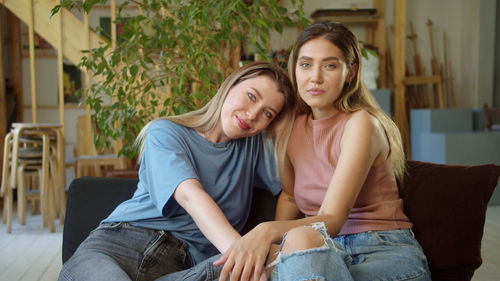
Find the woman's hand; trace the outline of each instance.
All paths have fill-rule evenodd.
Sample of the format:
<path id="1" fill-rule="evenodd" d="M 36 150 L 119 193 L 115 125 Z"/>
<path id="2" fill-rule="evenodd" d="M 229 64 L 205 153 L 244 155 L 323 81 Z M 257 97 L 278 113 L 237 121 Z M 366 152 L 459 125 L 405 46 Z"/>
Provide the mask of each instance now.
<path id="1" fill-rule="evenodd" d="M 264 264 L 272 243 L 273 235 L 269 232 L 273 229 L 269 225 L 269 223 L 261 223 L 245 235 L 233 243 L 217 262 L 213 262 L 216 266 L 224 264 L 219 280 L 224 281 L 230 276 L 230 281 L 236 281 L 240 280 L 244 281 L 249 280 L 258 281 L 267 276 L 265 271 Z"/>

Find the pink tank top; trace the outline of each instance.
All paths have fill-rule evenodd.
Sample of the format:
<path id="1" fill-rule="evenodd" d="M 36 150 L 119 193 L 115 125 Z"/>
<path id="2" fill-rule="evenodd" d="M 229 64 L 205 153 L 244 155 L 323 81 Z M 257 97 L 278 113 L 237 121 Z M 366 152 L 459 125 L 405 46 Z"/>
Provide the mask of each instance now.
<path id="1" fill-rule="evenodd" d="M 334 172 L 340 155 L 340 142 L 346 123 L 351 115 L 340 112 L 330 117 L 319 120 L 313 120 L 310 115 L 300 115 L 296 119 L 289 143 L 287 153 L 294 168 L 295 177 L 294 192 L 296 202 L 299 209 L 307 216 L 317 215 Z M 399 195 L 395 177 L 389 157 L 382 165 L 372 167 L 345 224 L 340 231 L 338 235 L 352 234 L 374 230 L 407 229 L 413 227 L 403 210 L 403 202 Z"/>

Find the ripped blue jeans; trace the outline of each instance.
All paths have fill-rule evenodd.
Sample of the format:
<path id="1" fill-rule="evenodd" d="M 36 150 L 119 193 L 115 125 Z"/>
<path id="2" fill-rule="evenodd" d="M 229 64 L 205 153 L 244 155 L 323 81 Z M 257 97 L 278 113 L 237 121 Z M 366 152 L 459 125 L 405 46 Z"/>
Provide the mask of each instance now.
<path id="1" fill-rule="evenodd" d="M 323 235 L 324 244 L 317 248 L 293 252 L 288 255 L 280 253 L 275 261 L 276 265 L 270 276 L 270 280 L 285 280 L 289 281 L 296 280 L 326 280 L 330 281 L 339 280 L 354 280 L 358 281 L 371 280 L 431 280 L 430 273 L 426 258 L 421 247 L 414 237 L 413 232 L 408 229 L 403 229 L 383 231 L 370 231 L 356 234 L 339 236 L 333 239 L 329 236 L 323 223 L 317 223 L 310 226 Z M 283 241 L 287 241 L 285 236 Z"/>
<path id="2" fill-rule="evenodd" d="M 279 280 L 293 281 L 306 280 L 325 280 L 329 281 L 344 280 L 369 281 L 382 280 L 431 280 L 430 273 L 423 250 L 415 239 L 412 231 L 408 229 L 381 231 L 372 231 L 356 234 L 339 236 L 333 239 L 329 236 L 323 223 L 317 223 L 310 226 L 322 234 L 324 241 L 323 246 L 306 250 L 293 252 L 289 255 L 279 254 L 277 258 L 272 264 L 276 265 L 268 279 L 272 281 Z M 190 269 L 166 275 L 156 281 L 210 281 L 217 280 L 223 266 L 214 266 L 213 262 L 221 257 L 217 255 L 198 264 Z M 287 241 L 285 236 L 283 241 Z"/>

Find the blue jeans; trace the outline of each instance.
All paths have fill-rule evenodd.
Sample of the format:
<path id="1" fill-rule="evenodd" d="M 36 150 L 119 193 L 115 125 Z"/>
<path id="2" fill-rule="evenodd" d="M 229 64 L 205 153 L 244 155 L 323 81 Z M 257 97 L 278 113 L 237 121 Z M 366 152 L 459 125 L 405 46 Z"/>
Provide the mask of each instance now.
<path id="1" fill-rule="evenodd" d="M 187 245 L 163 230 L 157 230 L 134 227 L 127 223 L 108 223 L 100 226 L 91 232 L 74 254 L 64 265 L 59 276 L 59 280 L 91 280 L 96 281 L 101 280 L 105 281 L 122 280 L 154 280 L 163 275 L 189 268 L 190 262 L 187 250 Z"/>
<path id="2" fill-rule="evenodd" d="M 271 275 L 270 280 L 326 280 L 330 281 L 339 280 L 354 280 L 358 281 L 371 280 L 431 280 L 427 261 L 422 249 L 414 237 L 413 232 L 408 229 L 381 231 L 370 231 L 357 234 L 339 236 L 333 239 L 327 234 L 323 225 L 314 228 L 323 234 L 325 244 L 320 247 L 292 253 L 288 255 L 279 255 L 278 262 Z"/>
<path id="3" fill-rule="evenodd" d="M 218 266 L 214 266 L 212 263 L 219 259 L 223 255 L 218 254 L 201 262 L 194 266 L 186 270 L 181 271 L 169 274 L 162 277 L 155 281 L 177 281 L 181 280 L 188 281 L 209 281 L 218 280 L 223 267 L 223 265 Z"/>
<path id="4" fill-rule="evenodd" d="M 373 280 L 416 280 L 420 281 L 431 280 L 426 258 L 421 247 L 415 239 L 412 231 L 408 229 L 381 231 L 372 231 L 356 234 L 340 236 L 332 240 L 326 232 L 323 224 L 317 224 L 313 227 L 324 236 L 324 245 L 320 247 L 292 253 L 288 255 L 280 254 L 269 280 L 273 281 L 278 280 L 292 281 L 297 280 L 325 280 L 329 281 L 342 280 L 354 280 L 358 281 Z M 190 269 L 164 276 L 158 280 L 165 281 L 183 280 L 188 281 L 208 281 L 217 280 L 223 266 L 214 266 L 213 262 L 218 259 L 220 255 L 202 262 Z"/>

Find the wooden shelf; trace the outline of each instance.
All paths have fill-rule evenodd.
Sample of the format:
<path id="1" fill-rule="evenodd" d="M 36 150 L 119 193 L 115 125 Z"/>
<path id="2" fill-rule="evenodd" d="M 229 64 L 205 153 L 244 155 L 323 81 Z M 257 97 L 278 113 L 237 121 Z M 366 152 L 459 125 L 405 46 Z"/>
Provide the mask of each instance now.
<path id="1" fill-rule="evenodd" d="M 314 22 L 323 21 L 327 20 L 342 23 L 346 25 L 364 25 L 365 29 L 365 34 L 364 43 L 376 47 L 379 55 L 379 76 L 377 82 L 377 88 L 387 88 L 387 58 L 386 54 L 387 50 L 387 38 L 385 18 L 385 0 L 373 0 L 373 9 L 344 9 L 322 10 L 317 10 L 312 14 L 310 19 Z"/>

